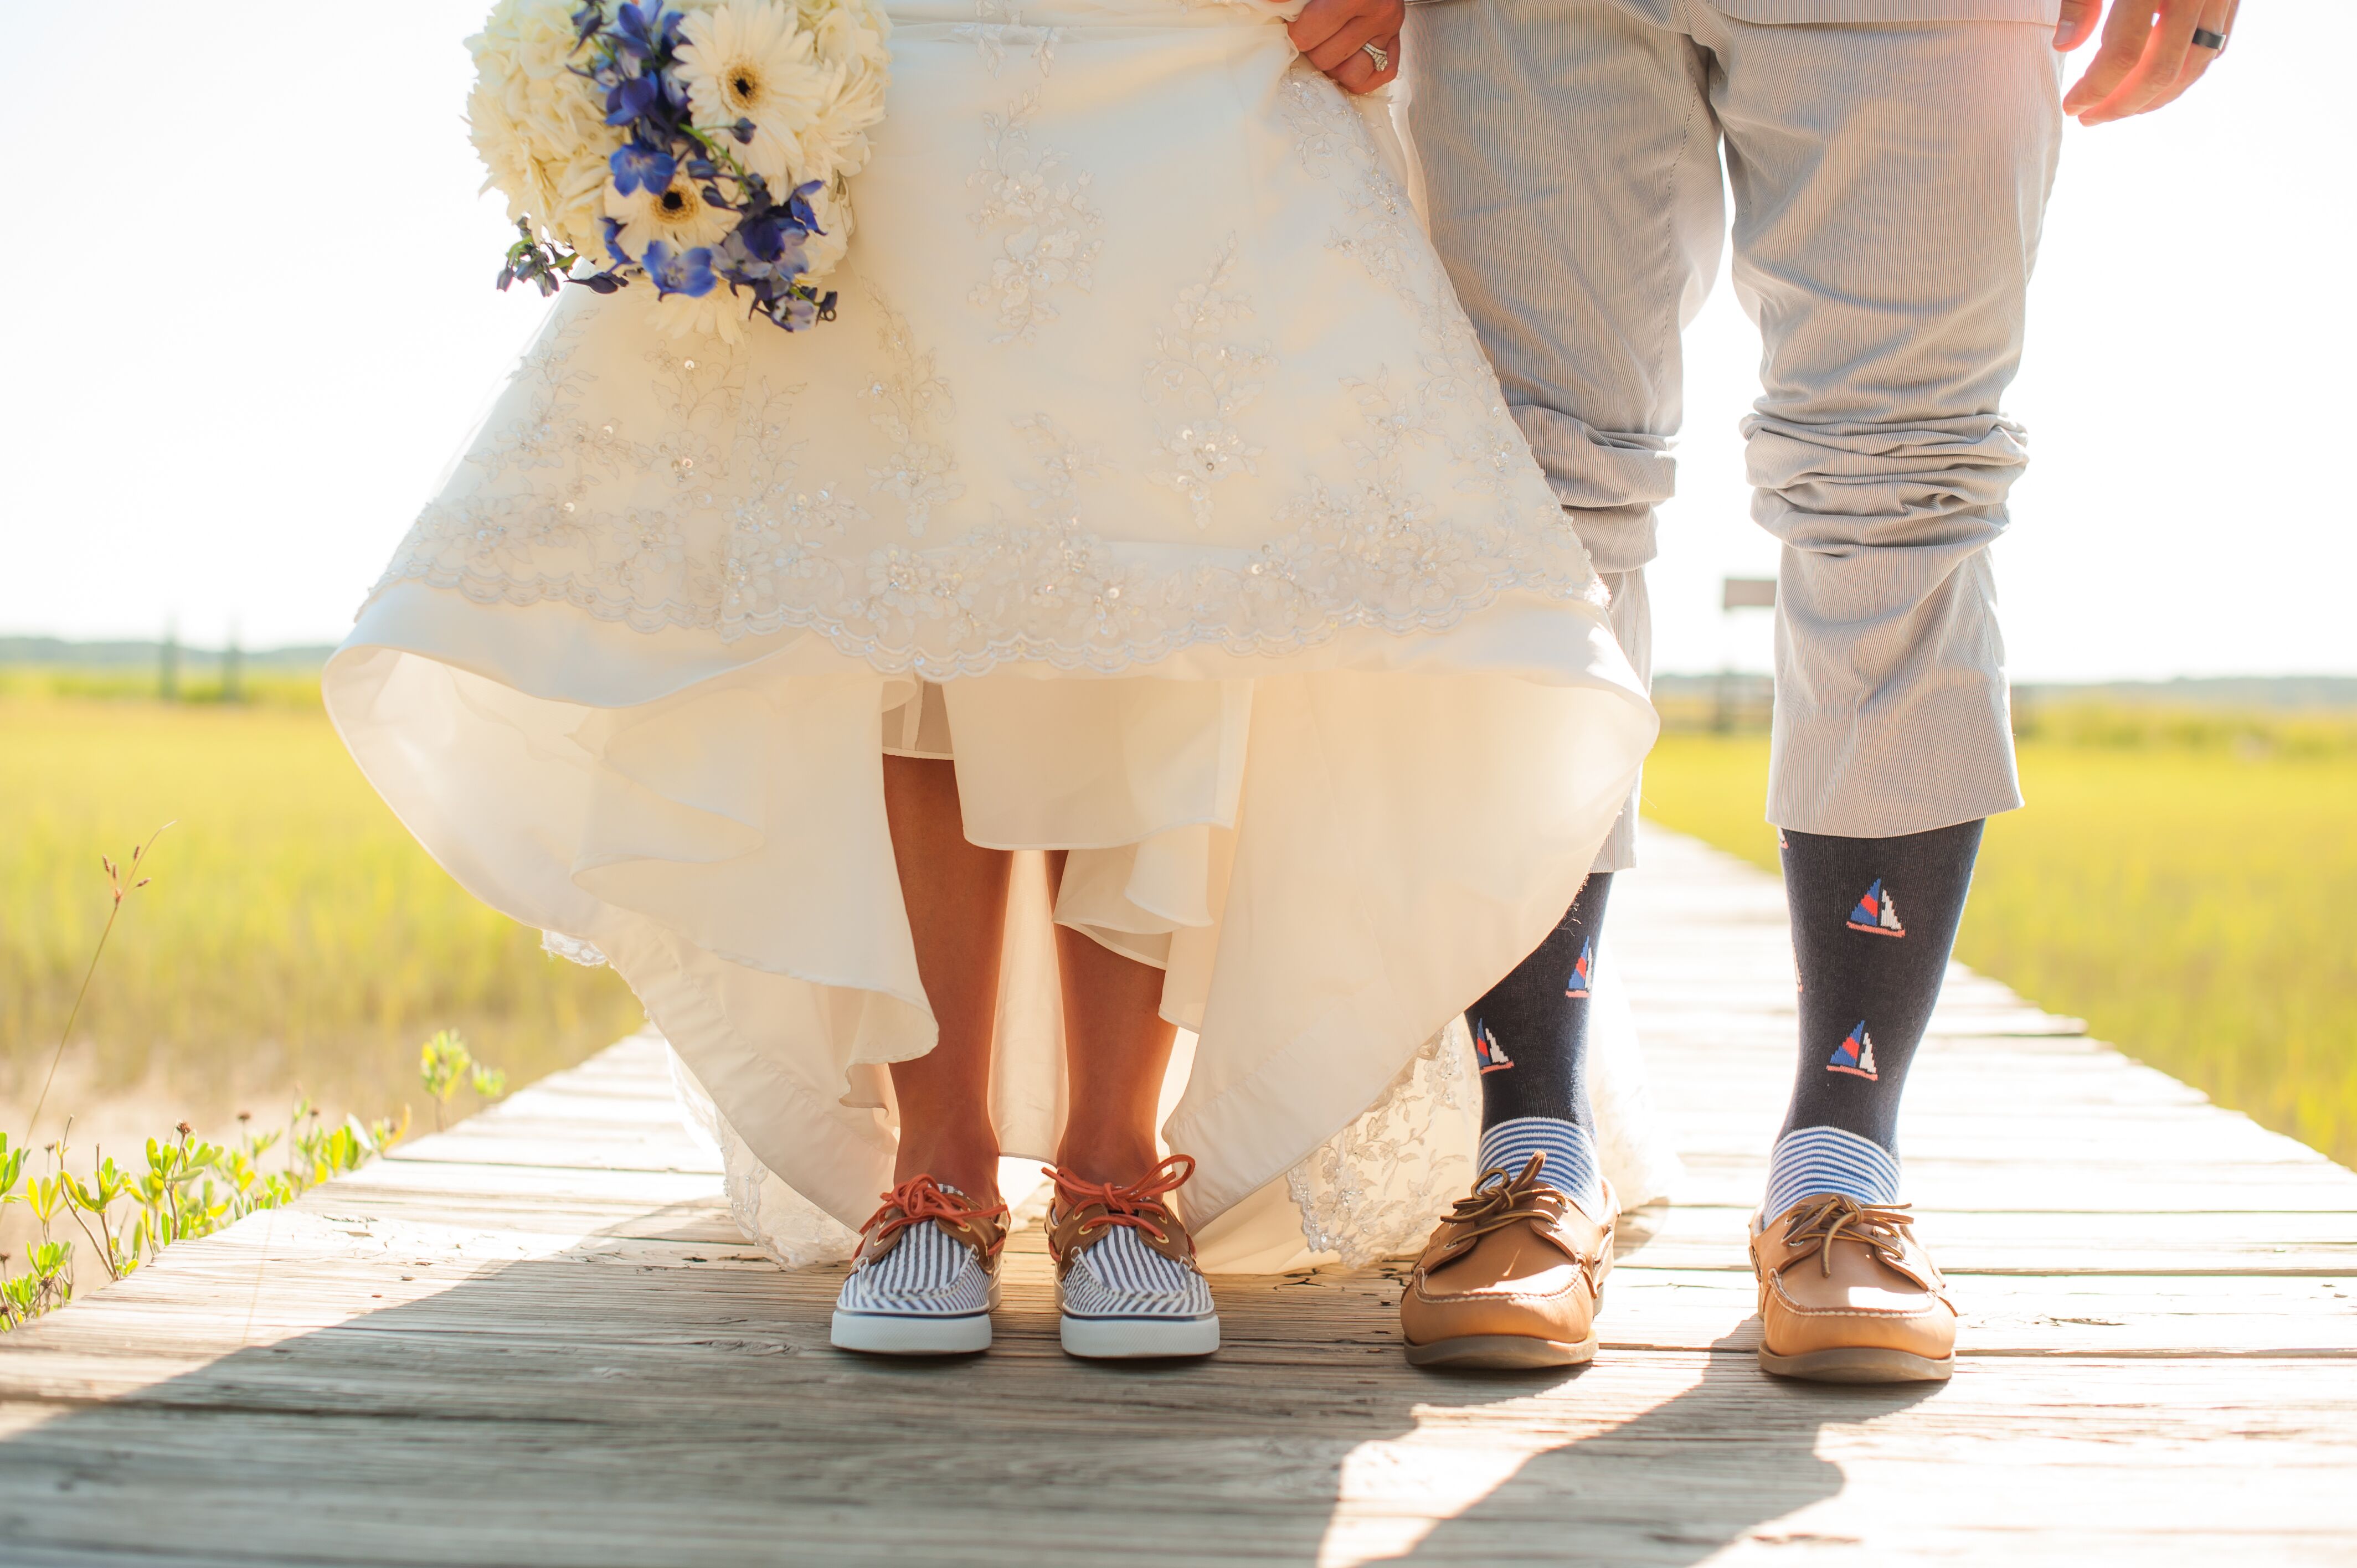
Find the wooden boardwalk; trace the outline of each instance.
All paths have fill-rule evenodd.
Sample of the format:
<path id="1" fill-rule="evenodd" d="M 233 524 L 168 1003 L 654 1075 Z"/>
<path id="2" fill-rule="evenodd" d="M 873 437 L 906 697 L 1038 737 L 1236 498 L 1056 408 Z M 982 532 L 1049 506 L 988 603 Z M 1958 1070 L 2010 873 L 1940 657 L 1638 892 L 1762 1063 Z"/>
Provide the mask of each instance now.
<path id="1" fill-rule="evenodd" d="M 2357 1177 L 1959 970 L 1916 1068 L 1906 1134 L 1910 1186 L 1964 1312 L 1962 1369 L 1950 1385 L 1876 1390 L 1781 1385 L 1758 1373 L 1741 1232 L 1787 1085 L 1792 1001 L 1780 890 L 1768 877 L 1686 841 L 1654 833 L 1645 870 L 1616 892 L 1614 940 L 1689 1177 L 1676 1206 L 1636 1217 L 1609 1290 L 1601 1359 L 1581 1374 L 1418 1374 L 1396 1354 L 1390 1273 L 1324 1273 L 1220 1284 L 1227 1348 L 1209 1362 L 1148 1369 L 1082 1365 L 1061 1357 L 1037 1228 L 1020 1238 L 995 1352 L 962 1365 L 877 1364 L 830 1350 L 825 1325 L 839 1271 L 785 1275 L 745 1246 L 725 1214 L 711 1163 L 679 1129 L 657 1045 L 635 1039 L 274 1215 L 256 1217 L 0 1344 L 0 1563 L 102 1564 L 1359 1563 L 1803 1562 L 2357 1563 Z"/>

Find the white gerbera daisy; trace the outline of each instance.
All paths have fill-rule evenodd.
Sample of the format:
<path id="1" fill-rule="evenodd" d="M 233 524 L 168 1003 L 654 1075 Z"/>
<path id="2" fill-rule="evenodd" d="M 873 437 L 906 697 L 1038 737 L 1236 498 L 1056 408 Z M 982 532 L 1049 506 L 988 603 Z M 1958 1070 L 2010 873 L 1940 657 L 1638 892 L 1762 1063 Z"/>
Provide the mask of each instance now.
<path id="1" fill-rule="evenodd" d="M 754 134 L 749 145 L 724 137 L 722 145 L 775 188 L 786 188 L 807 173 L 799 166 L 798 134 L 813 123 L 826 100 L 834 72 L 817 59 L 812 37 L 801 25 L 794 6 L 778 0 L 728 0 L 712 9 L 690 14 L 683 22 L 677 66 L 698 125 L 708 133 L 749 121 Z"/>
<path id="2" fill-rule="evenodd" d="M 621 224 L 618 239 L 620 248 L 634 261 L 642 260 L 652 243 L 662 241 L 674 252 L 717 244 L 730 231 L 736 220 L 734 212 L 709 205 L 683 166 L 679 166 L 666 188 L 658 190 L 640 188 L 625 197 L 608 184 L 605 191 L 606 213 Z M 598 261 L 605 261 L 601 244 Z"/>

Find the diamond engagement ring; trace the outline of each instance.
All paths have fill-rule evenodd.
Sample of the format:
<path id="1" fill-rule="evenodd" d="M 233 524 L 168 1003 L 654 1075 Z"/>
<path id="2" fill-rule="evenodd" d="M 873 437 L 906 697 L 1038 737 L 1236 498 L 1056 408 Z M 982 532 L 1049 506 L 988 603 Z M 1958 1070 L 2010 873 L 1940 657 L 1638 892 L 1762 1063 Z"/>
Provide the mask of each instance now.
<path id="1" fill-rule="evenodd" d="M 1390 67 L 1391 59 L 1387 51 L 1374 42 L 1371 41 L 1361 45 L 1361 52 L 1367 55 L 1373 63 L 1378 73 L 1387 70 Z"/>

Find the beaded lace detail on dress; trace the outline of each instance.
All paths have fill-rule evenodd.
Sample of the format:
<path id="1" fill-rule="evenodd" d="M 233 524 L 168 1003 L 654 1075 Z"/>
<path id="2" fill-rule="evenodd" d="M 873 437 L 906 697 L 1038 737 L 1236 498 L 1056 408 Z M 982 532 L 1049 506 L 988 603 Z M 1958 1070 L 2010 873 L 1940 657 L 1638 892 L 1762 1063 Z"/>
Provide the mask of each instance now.
<path id="1" fill-rule="evenodd" d="M 1250 434 L 1257 381 L 1274 366 L 1243 295 L 1225 283 L 1233 238 L 1214 244 L 1165 317 L 1136 323 L 1138 394 L 1164 445 L 1157 450 L 1077 452 L 1054 441 L 1048 413 L 1014 411 L 992 459 L 1040 464 L 1022 511 L 982 497 L 946 431 L 959 401 L 912 327 L 881 301 L 828 331 L 874 334 L 873 377 L 857 392 L 887 448 L 871 460 L 797 439 L 797 409 L 848 389 L 777 384 L 745 347 L 659 344 L 643 354 L 661 420 L 645 429 L 602 412 L 610 396 L 580 352 L 591 314 L 568 299 L 522 361 L 515 386 L 447 489 L 414 523 L 375 591 L 416 581 L 488 603 L 562 602 L 646 632 L 684 627 L 736 639 L 807 628 L 879 671 L 940 679 L 981 673 L 1012 660 L 1112 673 L 1205 645 L 1252 657 L 1292 652 L 1358 626 L 1401 633 L 1446 629 L 1509 590 L 1601 601 L 1587 553 L 1535 473 L 1468 324 L 1358 112 L 1301 66 L 1286 80 L 1286 111 L 1304 168 L 1338 187 L 1350 215 L 1329 242 L 1408 304 L 1423 346 L 1413 366 L 1371 364 L 1338 386 L 1361 428 L 1322 473 L 1288 450 L 1299 472 L 1254 532 L 1258 545 L 1175 552 L 1114 546 L 1095 520 L 1126 538 L 1139 480 L 1184 496 L 1200 530 L 1233 477 L 1276 462 Z M 1003 253 L 976 299 L 1014 338 L 1052 319 L 1059 295 L 1088 285 L 1092 211 L 1081 181 L 1024 142 L 1017 116 L 999 119 L 976 176 L 987 191 L 978 221 Z"/>

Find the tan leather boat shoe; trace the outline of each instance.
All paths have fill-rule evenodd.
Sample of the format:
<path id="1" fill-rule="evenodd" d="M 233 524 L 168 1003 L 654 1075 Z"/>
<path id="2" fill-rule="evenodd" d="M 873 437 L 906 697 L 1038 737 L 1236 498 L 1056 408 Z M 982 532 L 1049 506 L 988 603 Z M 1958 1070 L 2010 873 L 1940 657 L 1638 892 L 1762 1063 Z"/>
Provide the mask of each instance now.
<path id="1" fill-rule="evenodd" d="M 1902 1206 L 1863 1205 L 1844 1196 L 1820 1195 L 1799 1201 L 1751 1237 L 1750 1256 L 1758 1284 L 1762 1332 L 1759 1359 L 1763 1370 L 1781 1376 L 1830 1382 L 1873 1383 L 1947 1380 L 1953 1372 L 1956 1312 L 1944 1294 L 1944 1280 L 1911 1231 L 1912 1218 Z"/>
<path id="2" fill-rule="evenodd" d="M 1568 1195 L 1541 1180 L 1545 1155 L 1534 1154 L 1517 1176 L 1497 1168 L 1486 1173 L 1437 1229 L 1409 1277 L 1400 1307 L 1408 1360 L 1415 1366 L 1504 1369 L 1574 1365 L 1592 1360 L 1598 1344 L 1595 1322 L 1604 1277 L 1610 1270 L 1616 1201 L 1607 1187 L 1601 1221 L 1588 1216 Z"/>

